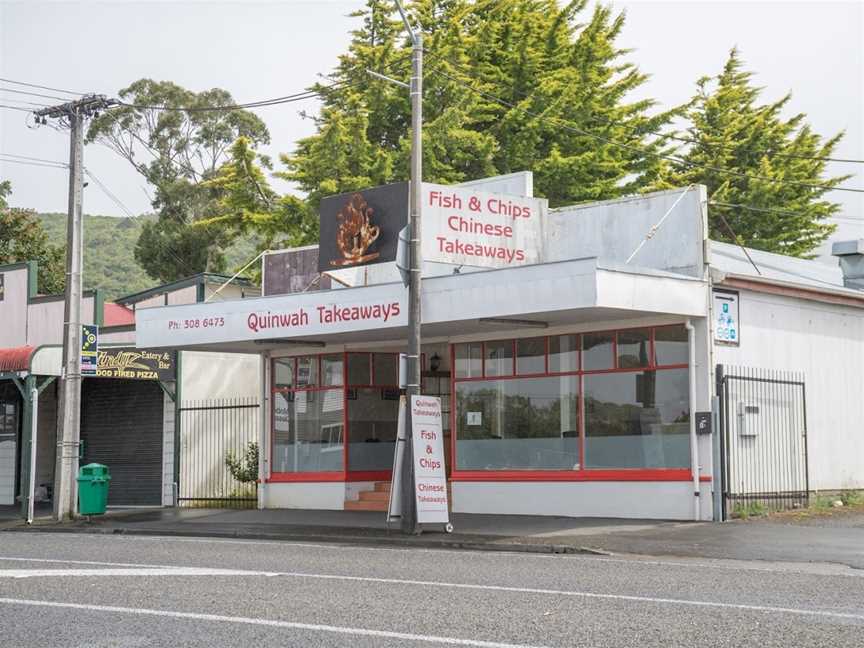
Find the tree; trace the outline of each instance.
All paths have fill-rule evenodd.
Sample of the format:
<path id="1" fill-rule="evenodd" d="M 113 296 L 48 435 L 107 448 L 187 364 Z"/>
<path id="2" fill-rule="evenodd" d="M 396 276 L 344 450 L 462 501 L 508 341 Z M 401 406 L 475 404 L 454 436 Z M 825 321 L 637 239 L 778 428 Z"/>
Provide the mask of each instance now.
<path id="1" fill-rule="evenodd" d="M 121 107 L 106 112 L 92 121 L 87 134 L 88 142 L 97 141 L 106 145 L 128 161 L 155 189 L 153 205 L 158 214 L 157 221 L 145 224 L 135 248 L 135 258 L 155 280 L 169 281 L 203 271 L 218 272 L 225 268 L 224 249 L 229 242 L 226 232 L 219 228 L 195 227 L 195 221 L 214 216 L 220 193 L 207 183 L 227 159 L 229 147 L 241 136 L 254 145 L 269 143 L 269 134 L 263 122 L 251 112 L 240 109 L 216 109 L 236 103 L 228 92 L 218 89 L 195 93 L 170 82 L 141 79 L 120 91 Z"/>
<path id="2" fill-rule="evenodd" d="M 737 242 L 754 248 L 795 256 L 812 256 L 811 252 L 834 231 L 835 226 L 825 222 L 840 206 L 823 198 L 827 192 L 850 176 L 826 177 L 824 157 L 829 157 L 842 137 L 842 132 L 826 140 L 813 132 L 801 112 L 785 120 L 781 115 L 790 102 L 791 93 L 772 103 L 757 103 L 762 89 L 752 85 L 753 73 L 745 71 L 737 49 L 732 49 L 722 72 L 715 77 L 704 77 L 697 82 L 698 90 L 686 113 L 690 125 L 687 131 L 692 144 L 683 156 L 684 163 L 675 165 L 669 181 L 678 186 L 700 183 L 707 185 L 709 198 L 715 203 L 709 211 L 710 234 L 713 239 Z M 726 206 L 717 203 L 745 205 L 768 211 L 758 211 Z"/>
<path id="3" fill-rule="evenodd" d="M 668 172 L 659 154 L 668 151 L 665 138 L 653 135 L 674 117 L 676 110 L 649 115 L 653 100 L 628 101 L 626 97 L 648 78 L 623 58 L 629 53 L 614 44 L 624 24 L 624 14 L 599 5 L 580 23 L 588 0 L 577 0 L 560 9 L 556 0 L 500 0 L 474 3 L 467 0 L 415 0 L 409 8 L 423 26 L 427 64 L 424 82 L 424 179 L 431 182 L 455 183 L 483 176 L 529 169 L 535 172 L 535 191 L 555 205 L 616 197 L 657 186 Z M 317 236 L 317 209 L 322 196 L 408 179 L 410 146 L 410 98 L 404 89 L 370 77 L 368 68 L 405 80 L 410 66 L 410 44 L 390 0 L 367 0 L 365 8 L 354 15 L 362 20 L 329 83 L 316 84 L 323 105 L 315 120 L 317 133 L 300 141 L 292 153 L 280 156 L 286 168 L 275 175 L 293 183 L 305 196 L 264 209 L 247 183 L 240 184 L 250 210 L 223 211 L 224 223 L 254 222 L 275 232 L 286 232 L 296 244 L 313 242 Z"/>
<path id="4" fill-rule="evenodd" d="M 48 236 L 34 210 L 9 207 L 6 199 L 11 193 L 11 185 L 8 180 L 0 182 L 0 265 L 28 261 L 36 261 L 38 270 L 38 286 L 43 294 L 53 294 L 63 292 L 65 284 L 65 252 L 63 247 L 48 244 Z"/>

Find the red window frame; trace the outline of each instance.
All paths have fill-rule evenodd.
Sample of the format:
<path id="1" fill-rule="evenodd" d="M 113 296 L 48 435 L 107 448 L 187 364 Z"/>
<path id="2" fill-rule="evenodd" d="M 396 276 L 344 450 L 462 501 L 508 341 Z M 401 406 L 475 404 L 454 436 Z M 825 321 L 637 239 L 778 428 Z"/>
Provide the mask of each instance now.
<path id="1" fill-rule="evenodd" d="M 388 352 L 345 351 L 313 354 L 303 354 L 271 358 L 270 370 L 271 378 L 275 376 L 275 363 L 290 358 L 294 360 L 292 386 L 287 388 L 279 388 L 271 384 L 270 430 L 269 439 L 271 466 L 270 473 L 266 481 L 274 483 L 285 482 L 340 482 L 363 481 L 385 481 L 391 479 L 391 471 L 349 471 L 349 447 L 350 425 L 348 414 L 348 389 L 398 389 L 398 384 L 375 384 L 375 355 Z M 301 391 L 327 392 L 341 390 L 343 409 L 343 453 L 342 469 L 338 471 L 314 472 L 277 472 L 272 469 L 272 462 L 275 432 L 275 410 L 273 397 L 277 393 L 291 393 Z M 348 381 L 348 356 L 353 354 L 369 356 L 371 384 L 353 384 Z M 343 366 L 341 385 L 323 385 L 323 357 L 341 355 Z M 317 374 L 317 385 L 298 387 L 298 358 L 311 357 L 315 359 Z"/>
<path id="2" fill-rule="evenodd" d="M 452 481 L 482 481 L 486 482 L 505 481 L 689 481 L 692 477 L 691 468 L 642 468 L 594 469 L 585 467 L 584 375 L 615 373 L 634 373 L 689 368 L 689 363 L 660 365 L 656 364 L 655 337 L 657 328 L 682 327 L 683 323 L 653 326 L 639 326 L 564 334 L 560 335 L 579 335 L 577 370 L 572 371 L 550 372 L 550 339 L 559 335 L 547 335 L 545 345 L 546 357 L 544 374 L 516 374 L 516 338 L 512 338 L 513 348 L 513 374 L 506 376 L 485 376 L 486 341 L 481 341 L 481 356 L 484 360 L 479 377 L 456 378 L 456 347 L 460 344 L 478 344 L 473 342 L 451 344 L 451 441 L 450 456 Z M 563 376 L 576 375 L 579 381 L 577 419 L 579 435 L 579 469 L 566 471 L 556 470 L 459 470 L 457 462 L 458 431 L 457 424 L 458 412 L 456 390 L 457 383 L 503 380 L 512 380 Z M 632 330 L 648 330 L 649 336 L 648 365 L 643 367 L 619 367 L 617 345 L 619 333 Z M 582 335 L 595 333 L 612 334 L 611 364 L 609 369 L 585 370 L 583 366 L 583 352 Z M 506 338 L 487 341 L 492 343 L 506 341 Z"/>

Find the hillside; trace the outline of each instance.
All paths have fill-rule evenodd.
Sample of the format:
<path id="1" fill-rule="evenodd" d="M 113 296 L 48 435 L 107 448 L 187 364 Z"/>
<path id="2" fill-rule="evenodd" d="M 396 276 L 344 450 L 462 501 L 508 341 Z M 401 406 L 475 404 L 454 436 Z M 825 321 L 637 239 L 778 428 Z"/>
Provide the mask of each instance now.
<path id="1" fill-rule="evenodd" d="M 149 277 L 134 258 L 134 248 L 144 220 L 154 216 L 143 216 L 136 218 L 122 218 L 107 216 L 85 215 L 84 228 L 84 289 L 98 288 L 104 291 L 106 300 L 154 287 L 158 283 Z M 251 238 L 238 240 L 227 252 L 229 274 L 256 256 L 256 244 Z M 52 243 L 65 246 L 66 228 L 66 214 L 47 213 L 39 215 Z"/>

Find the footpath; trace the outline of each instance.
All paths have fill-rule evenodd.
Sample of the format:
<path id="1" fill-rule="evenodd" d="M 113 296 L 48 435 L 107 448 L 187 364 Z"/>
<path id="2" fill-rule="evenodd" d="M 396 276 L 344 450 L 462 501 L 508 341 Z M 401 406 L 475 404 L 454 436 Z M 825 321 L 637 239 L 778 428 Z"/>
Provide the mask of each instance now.
<path id="1" fill-rule="evenodd" d="M 105 516 L 58 524 L 46 517 L 38 518 L 31 527 L 14 517 L 0 517 L 0 530 L 7 532 L 55 532 L 202 537 L 374 545 L 547 553 L 588 553 L 831 564 L 864 570 L 864 511 L 822 517 L 753 519 L 719 524 L 652 520 L 453 514 L 454 533 L 446 534 L 440 525 L 425 527 L 422 535 L 406 536 L 396 527 L 388 530 L 383 513 L 354 511 L 241 510 L 181 508 L 111 509 Z"/>

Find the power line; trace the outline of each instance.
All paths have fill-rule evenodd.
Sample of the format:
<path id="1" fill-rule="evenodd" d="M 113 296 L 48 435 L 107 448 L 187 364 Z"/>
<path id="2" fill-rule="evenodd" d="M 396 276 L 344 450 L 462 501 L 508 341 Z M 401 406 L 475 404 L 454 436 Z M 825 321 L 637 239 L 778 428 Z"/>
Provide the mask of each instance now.
<path id="1" fill-rule="evenodd" d="M 106 196 L 114 202 L 120 209 L 126 213 L 129 218 L 135 218 L 135 214 L 112 192 L 108 189 L 106 185 L 99 180 L 89 169 L 85 167 L 85 172 L 100 188 Z"/>
<path id="2" fill-rule="evenodd" d="M 0 108 L 15 110 L 28 113 L 32 113 L 32 109 L 25 108 L 17 106 L 13 106 L 6 104 L 0 104 Z"/>
<path id="3" fill-rule="evenodd" d="M 12 83 L 12 84 L 57 92 L 60 92 L 75 95 L 83 95 L 87 93 L 82 93 L 61 89 L 25 82 L 17 81 L 6 78 L 0 78 L 0 82 Z"/>
<path id="4" fill-rule="evenodd" d="M 572 131 L 584 136 L 593 138 L 608 144 L 633 151 L 641 155 L 662 159 L 691 167 L 735 177 L 778 184 L 792 185 L 812 189 L 827 191 L 842 191 L 854 193 L 864 193 L 864 189 L 854 188 L 833 187 L 825 185 L 819 185 L 790 180 L 784 180 L 753 175 L 721 168 L 694 163 L 671 155 L 651 152 L 632 145 L 619 142 L 604 136 L 589 132 L 574 126 L 569 122 L 556 117 L 547 117 L 533 111 L 521 107 L 490 93 L 480 90 L 465 82 L 438 69 L 437 73 L 461 85 L 467 89 L 490 100 L 539 120 L 550 122 L 557 122 L 557 127 Z"/>
<path id="5" fill-rule="evenodd" d="M 751 211 L 760 212 L 775 213 L 793 216 L 800 216 L 802 212 L 798 212 L 774 208 L 758 207 L 749 205 L 710 200 L 709 204 L 723 207 L 738 208 L 745 209 Z M 848 221 L 860 224 L 864 224 L 864 219 L 861 218 L 826 216 L 826 220 Z"/>
<path id="6" fill-rule="evenodd" d="M 44 103 L 39 103 L 21 100 L 13 97 L 0 97 L 0 100 L 14 102 L 18 104 L 21 104 L 29 106 L 33 106 L 42 108 L 49 105 Z"/>
<path id="7" fill-rule="evenodd" d="M 10 157 L 16 158 L 20 158 L 26 160 L 41 162 L 52 164 L 57 164 L 65 166 L 69 166 L 65 162 L 35 157 L 16 154 L 7 153 L 3 152 L 5 153 L 0 153 L 0 155 Z"/>
<path id="8" fill-rule="evenodd" d="M 34 162 L 26 160 L 10 159 L 4 158 L 0 158 L 0 162 L 5 163 L 13 163 L 31 166 L 51 168 L 62 169 L 68 168 L 68 165 L 52 164 L 48 164 L 40 162 Z"/>
<path id="9" fill-rule="evenodd" d="M 12 88 L 0 87 L 0 91 L 44 98 L 60 100 L 61 101 L 67 101 L 70 100 L 66 97 L 60 97 L 53 95 L 49 95 L 20 90 Z"/>

